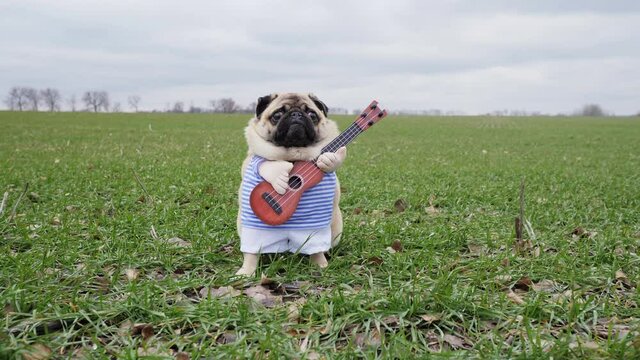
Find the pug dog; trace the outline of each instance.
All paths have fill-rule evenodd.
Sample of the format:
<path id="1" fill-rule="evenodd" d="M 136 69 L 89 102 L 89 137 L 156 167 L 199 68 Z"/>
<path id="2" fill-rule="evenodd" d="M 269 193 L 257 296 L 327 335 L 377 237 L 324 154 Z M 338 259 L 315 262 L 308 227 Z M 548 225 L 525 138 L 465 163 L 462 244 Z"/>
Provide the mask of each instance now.
<path id="1" fill-rule="evenodd" d="M 346 158 L 346 148 L 342 147 L 335 152 L 321 153 L 321 149 L 339 135 L 337 124 L 327 117 L 328 107 L 313 94 L 299 93 L 277 93 L 258 98 L 255 116 L 250 120 L 245 130 L 245 135 L 248 147 L 248 154 L 242 165 L 242 180 L 239 191 L 239 210 L 237 218 L 237 227 L 243 255 L 243 265 L 235 274 L 249 276 L 255 273 L 260 254 L 290 252 L 309 255 L 310 261 L 322 268 L 328 266 L 324 253 L 339 242 L 343 228 L 342 215 L 339 207 L 340 186 L 335 172 Z M 292 217 L 284 224 L 275 226 L 267 225 L 257 218 L 250 207 L 249 196 L 254 187 L 262 181 L 268 181 L 278 193 L 283 194 L 289 189 L 289 174 L 295 161 L 310 161 L 317 158 L 316 164 L 325 174 L 321 182 L 306 191 Z"/>

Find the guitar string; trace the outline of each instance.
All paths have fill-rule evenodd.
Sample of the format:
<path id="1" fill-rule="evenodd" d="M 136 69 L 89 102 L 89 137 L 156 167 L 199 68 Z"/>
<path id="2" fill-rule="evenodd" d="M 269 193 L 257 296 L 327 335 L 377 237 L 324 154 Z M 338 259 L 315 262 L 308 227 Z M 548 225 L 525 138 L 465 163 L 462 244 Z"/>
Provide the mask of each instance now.
<path id="1" fill-rule="evenodd" d="M 369 104 L 368 111 L 363 112 L 365 116 L 363 121 L 361 115 L 340 135 L 346 135 L 349 137 L 355 134 L 352 139 L 344 137 L 338 141 L 338 148 L 348 143 L 357 137 L 363 130 L 358 124 L 360 122 L 370 121 L 369 117 L 377 107 L 377 102 L 373 108 Z M 301 187 L 297 189 L 290 189 L 287 194 L 284 195 L 280 204 L 274 198 L 274 194 L 278 192 L 274 190 L 267 194 L 268 199 L 265 199 L 270 206 L 276 205 L 283 206 L 291 199 L 292 199 L 294 194 L 298 192 Z M 319 156 L 310 163 L 306 162 L 300 169 L 299 177 L 302 178 L 307 175 L 316 170 L 319 170 L 315 164 Z M 333 143 L 333 140 L 323 148 L 324 149 Z"/>
<path id="2" fill-rule="evenodd" d="M 341 139 L 338 144 L 339 144 L 338 149 L 352 141 L 357 136 L 364 130 L 357 125 L 358 119 L 352 124 L 362 131 L 358 132 L 357 128 L 354 128 L 348 132 L 346 131 L 343 133 L 351 135 L 355 135 L 352 139 Z M 291 189 L 288 194 L 284 196 L 280 205 L 282 207 L 292 199 L 294 194 L 302 189 L 302 185 L 297 189 Z M 306 163 L 310 167 L 304 173 L 300 172 L 299 177 L 303 178 L 308 175 L 313 171 L 317 170 L 321 171 L 315 164 L 316 158 L 313 163 Z M 363 121 L 364 122 L 370 121 L 369 116 L 377 107 L 377 103 L 375 108 L 371 109 L 366 115 Z"/>
<path id="3" fill-rule="evenodd" d="M 319 156 L 313 160 L 304 164 L 300 169 L 299 177 L 303 177 L 307 175 L 311 172 L 317 169 L 319 170 L 315 164 Z M 360 115 L 341 135 L 345 134 L 350 136 L 355 134 L 357 135 L 358 129 L 363 130 L 356 124 L 363 118 Z M 298 189 L 292 189 L 286 194 L 284 194 L 282 200 L 283 200 L 282 204 L 279 204 L 281 206 L 289 200 Z M 278 201 L 272 198 L 278 192 L 274 190 L 267 194 L 267 196 L 274 201 L 268 200 L 269 205 L 278 205 Z M 364 121 L 368 120 L 370 114 L 377 108 L 377 103 L 374 108 L 369 107 L 369 112 L 362 112 L 365 114 Z M 341 139 L 339 140 L 340 146 L 344 145 L 351 141 L 352 139 L 345 140 Z M 333 141 L 326 145 L 328 146 L 331 145 Z M 304 169 L 304 173 L 302 172 Z"/>

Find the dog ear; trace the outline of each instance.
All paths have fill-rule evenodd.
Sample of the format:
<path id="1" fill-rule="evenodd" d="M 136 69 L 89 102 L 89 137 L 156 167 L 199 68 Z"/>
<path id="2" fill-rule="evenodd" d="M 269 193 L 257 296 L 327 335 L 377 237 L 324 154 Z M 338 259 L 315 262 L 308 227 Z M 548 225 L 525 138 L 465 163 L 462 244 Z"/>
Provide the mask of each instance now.
<path id="1" fill-rule="evenodd" d="M 257 104 L 256 107 L 256 118 L 258 118 L 259 119 L 261 115 L 268 106 L 277 96 L 277 94 L 269 94 L 271 95 L 266 95 L 258 98 Z"/>
<path id="2" fill-rule="evenodd" d="M 325 117 L 327 116 L 328 112 L 328 108 L 326 104 L 320 100 L 313 94 L 309 93 L 311 94 L 308 94 L 309 97 L 314 103 L 323 113 Z"/>

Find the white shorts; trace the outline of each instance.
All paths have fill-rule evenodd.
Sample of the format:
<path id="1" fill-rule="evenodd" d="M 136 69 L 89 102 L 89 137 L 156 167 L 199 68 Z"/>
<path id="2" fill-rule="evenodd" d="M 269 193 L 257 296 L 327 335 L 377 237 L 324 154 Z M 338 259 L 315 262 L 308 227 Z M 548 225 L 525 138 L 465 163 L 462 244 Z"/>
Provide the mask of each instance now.
<path id="1" fill-rule="evenodd" d="M 289 252 L 296 253 L 300 253 L 308 255 L 328 251 L 331 246 L 331 228 L 328 226 L 321 229 L 308 230 L 292 229 L 257 229 L 245 227 L 241 227 L 240 235 L 241 245 L 241 251 L 244 253 L 251 253 L 256 254 Z"/>

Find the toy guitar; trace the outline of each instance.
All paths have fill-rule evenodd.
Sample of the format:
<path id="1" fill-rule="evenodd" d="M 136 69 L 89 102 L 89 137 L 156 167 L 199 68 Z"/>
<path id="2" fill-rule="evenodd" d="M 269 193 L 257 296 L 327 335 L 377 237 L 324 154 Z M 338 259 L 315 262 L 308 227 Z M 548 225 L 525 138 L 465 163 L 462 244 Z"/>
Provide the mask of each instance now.
<path id="1" fill-rule="evenodd" d="M 265 223 L 271 225 L 281 225 L 291 218 L 297 207 L 303 193 L 320 182 L 325 174 L 316 165 L 317 158 L 312 161 L 299 161 L 295 162 L 289 174 L 289 189 L 283 194 L 278 194 L 270 183 L 263 181 L 254 188 L 250 196 L 250 206 L 257 217 Z M 374 100 L 356 119 L 350 126 L 321 150 L 321 154 L 327 152 L 334 152 L 353 141 L 357 136 L 379 121 L 387 115 L 386 110 L 379 109 L 377 101 Z"/>

